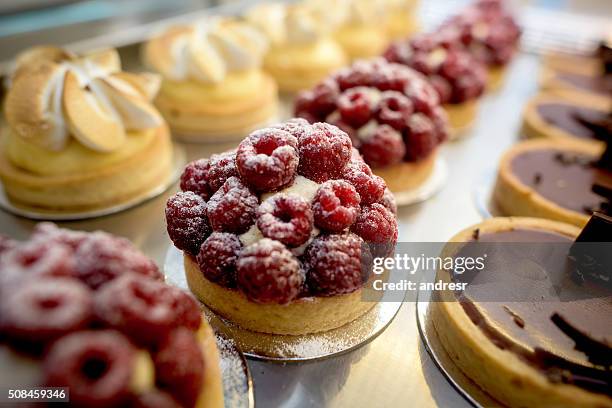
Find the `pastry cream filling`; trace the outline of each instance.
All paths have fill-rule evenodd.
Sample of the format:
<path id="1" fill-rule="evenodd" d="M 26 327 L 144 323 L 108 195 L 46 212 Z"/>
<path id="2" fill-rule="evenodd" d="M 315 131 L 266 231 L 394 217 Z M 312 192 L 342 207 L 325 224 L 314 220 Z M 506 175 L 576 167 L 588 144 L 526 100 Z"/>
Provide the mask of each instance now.
<path id="1" fill-rule="evenodd" d="M 219 84 L 208 84 L 195 81 L 177 81 L 165 80 L 162 84 L 162 89 L 161 93 L 170 98 L 187 103 L 201 103 L 233 101 L 243 99 L 247 100 L 256 96 L 261 92 L 262 86 L 266 79 L 264 74 L 259 70 L 252 70 L 237 72 L 228 74 L 223 82 Z"/>
<path id="2" fill-rule="evenodd" d="M 76 172 L 85 172 L 103 169 L 126 160 L 148 147 L 155 140 L 157 129 L 127 132 L 127 136 L 122 148 L 109 153 L 100 153 L 86 147 L 72 137 L 61 151 L 51 151 L 29 142 L 18 136 L 11 130 L 4 133 L 3 141 L 8 158 L 14 165 L 30 172 L 46 176 L 74 174 Z"/>
<path id="3" fill-rule="evenodd" d="M 342 66 L 346 61 L 342 50 L 336 42 L 330 39 L 323 39 L 315 43 L 299 45 L 295 44 L 288 46 L 280 46 L 273 48 L 271 52 L 265 57 L 265 66 L 272 69 L 276 68 L 291 69 L 302 67 L 309 67 L 309 70 L 318 69 L 328 69 Z"/>

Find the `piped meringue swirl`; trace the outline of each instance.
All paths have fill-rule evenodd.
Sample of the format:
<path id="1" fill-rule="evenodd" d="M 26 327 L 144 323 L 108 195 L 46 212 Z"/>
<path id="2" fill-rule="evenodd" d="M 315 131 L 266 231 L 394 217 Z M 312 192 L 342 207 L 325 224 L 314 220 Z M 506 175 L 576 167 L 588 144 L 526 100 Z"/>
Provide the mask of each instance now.
<path id="1" fill-rule="evenodd" d="M 127 131 L 138 131 L 157 127 L 163 124 L 163 120 L 150 102 L 159 89 L 160 79 L 150 74 L 130 74 L 121 72 L 120 58 L 114 49 L 97 51 L 80 57 L 53 47 L 37 47 L 18 56 L 5 103 L 6 118 L 10 128 L 18 137 L 45 149 L 59 151 L 65 148 L 71 136 L 87 148 L 100 152 L 109 152 L 118 149 L 125 140 Z"/>
<path id="2" fill-rule="evenodd" d="M 170 28 L 148 41 L 143 50 L 143 58 L 145 63 L 166 78 L 173 81 L 193 80 L 198 82 L 215 84 L 223 81 L 229 73 L 255 69 L 261 66 L 262 59 L 268 47 L 268 42 L 261 32 L 248 23 L 228 18 L 210 18 L 188 26 L 176 26 Z"/>

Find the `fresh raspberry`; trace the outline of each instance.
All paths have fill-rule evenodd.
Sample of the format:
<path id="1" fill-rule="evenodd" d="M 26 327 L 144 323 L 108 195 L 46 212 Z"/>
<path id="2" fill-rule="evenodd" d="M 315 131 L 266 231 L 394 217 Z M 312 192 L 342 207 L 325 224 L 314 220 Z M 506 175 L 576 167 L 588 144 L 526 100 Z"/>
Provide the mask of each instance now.
<path id="1" fill-rule="evenodd" d="M 374 103 L 371 95 L 372 91 L 371 88 L 361 87 L 357 87 L 346 90 L 342 93 L 337 100 L 337 104 L 339 112 L 343 121 L 353 127 L 358 128 L 367 123 L 372 118 L 372 111 L 371 107 Z"/>
<path id="2" fill-rule="evenodd" d="M 338 233 L 350 227 L 355 221 L 360 209 L 360 196 L 352 185 L 343 180 L 330 180 L 320 186 L 313 200 L 313 209 L 315 224 L 320 229 L 331 232 Z"/>
<path id="3" fill-rule="evenodd" d="M 155 369 L 156 384 L 175 398 L 183 407 L 194 407 L 200 394 L 205 374 L 205 363 L 201 348 L 194 333 L 184 328 L 178 328 L 167 335 L 159 347 L 153 358 Z"/>
<path id="4" fill-rule="evenodd" d="M 185 168 L 180 178 L 180 187 L 182 191 L 191 191 L 199 195 L 206 200 L 210 197 L 211 193 L 210 188 L 207 181 L 207 177 L 210 166 L 209 160 L 205 159 L 201 159 L 189 163 Z"/>
<path id="5" fill-rule="evenodd" d="M 351 66 L 340 70 L 335 74 L 335 78 L 339 86 L 341 91 L 361 86 L 368 86 L 372 84 L 373 80 L 373 75 L 370 61 L 358 61 Z"/>
<path id="6" fill-rule="evenodd" d="M 350 183 L 356 190 L 359 194 L 361 199 L 361 204 L 365 205 L 377 202 L 382 198 L 386 186 L 384 180 L 378 176 L 372 174 L 370 167 L 366 163 L 356 162 L 351 162 L 345 169 L 342 178 Z"/>
<path id="7" fill-rule="evenodd" d="M 260 303 L 270 303 L 287 304 L 298 296 L 304 282 L 304 277 L 297 259 L 280 242 L 265 238 L 243 250 L 237 262 L 237 280 L 238 286 L 252 301 Z"/>
<path id="8" fill-rule="evenodd" d="M 65 278 L 41 278 L 28 280 L 3 298 L 1 303 L 0 332 L 14 341 L 40 345 L 58 338 L 67 333 L 86 328 L 91 319 L 93 310 L 90 289 L 77 280 Z"/>
<path id="9" fill-rule="evenodd" d="M 448 80 L 438 75 L 432 75 L 428 77 L 431 84 L 439 95 L 440 102 L 444 104 L 450 102 L 453 92 L 452 86 Z"/>
<path id="10" fill-rule="evenodd" d="M 55 224 L 48 222 L 44 222 L 36 225 L 30 239 L 34 241 L 42 240 L 40 241 L 54 242 L 68 246 L 70 249 L 75 250 L 88 239 L 89 234 L 85 232 L 58 228 Z"/>
<path id="11" fill-rule="evenodd" d="M 437 107 L 434 111 L 432 118 L 433 123 L 437 136 L 438 144 L 448 140 L 449 134 L 448 118 L 445 110 L 441 107 Z"/>
<path id="12" fill-rule="evenodd" d="M 423 77 L 423 81 L 413 81 L 406 89 L 406 94 L 411 100 L 413 104 L 415 112 L 427 115 L 431 115 L 435 108 L 439 106 L 439 96 L 436 91 Z"/>
<path id="13" fill-rule="evenodd" d="M 392 192 L 387 188 L 385 191 L 383 196 L 379 203 L 389 210 L 392 214 L 396 216 L 397 214 L 397 204 L 394 196 Z"/>
<path id="14" fill-rule="evenodd" d="M 7 286 L 17 284 L 25 278 L 30 277 L 70 277 L 75 275 L 75 266 L 72 249 L 66 245 L 56 242 L 39 239 L 22 243 L 18 243 L 11 249 L 4 251 L 0 257 L 0 282 L 5 290 Z"/>
<path id="15" fill-rule="evenodd" d="M 214 231 L 225 232 L 229 232 L 239 234 L 246 232 L 255 221 L 256 212 L 259 205 L 257 197 L 236 177 L 230 177 L 217 192 L 213 195 L 208 203 L 207 210 L 208 217 Z M 199 252 L 199 247 L 195 254 Z"/>
<path id="16" fill-rule="evenodd" d="M 139 278 L 132 275 L 126 275 L 112 281 L 97 292 L 94 298 L 94 309 L 97 319 L 107 325 L 124 333 L 137 343 L 143 345 L 154 345 L 170 332 L 174 328 L 185 325 L 192 329 L 197 329 L 201 322 L 200 310 L 197 303 L 191 296 L 177 288 L 158 281 Z"/>
<path id="17" fill-rule="evenodd" d="M 207 205 L 204 198 L 190 191 L 177 193 L 167 201 L 165 212 L 167 225 L 167 231 L 170 238 L 177 248 L 195 256 L 197 254 L 202 243 L 211 232 L 211 228 L 207 216 Z"/>
<path id="18" fill-rule="evenodd" d="M 392 213 L 381 204 L 375 203 L 367 207 L 363 207 L 361 212 L 352 228 L 352 230 L 371 246 L 373 256 L 385 256 L 389 254 L 397 241 L 398 231 L 397 221 Z"/>
<path id="19" fill-rule="evenodd" d="M 154 390 L 147 391 L 138 395 L 133 396 L 130 402 L 130 408 L 182 408 L 180 404 L 168 393 L 157 389 L 152 389 Z"/>
<path id="20" fill-rule="evenodd" d="M 76 253 L 76 274 L 81 280 L 92 288 L 96 289 L 119 276 L 127 274 L 136 274 L 158 280 L 163 280 L 163 276 L 156 264 L 137 249 L 126 239 L 114 236 L 107 233 L 98 231 L 88 235 L 87 239 L 79 248 Z"/>
<path id="21" fill-rule="evenodd" d="M 310 124 L 306 119 L 295 117 L 297 118 L 292 118 L 284 122 L 275 124 L 270 126 L 271 128 L 278 129 L 282 130 L 289 133 L 294 136 L 299 140 L 300 136 L 305 133 L 305 129 L 310 129 Z"/>
<path id="22" fill-rule="evenodd" d="M 405 157 L 406 148 L 400 133 L 388 125 L 382 125 L 377 128 L 374 134 L 365 140 L 362 145 L 361 150 L 365 161 L 372 167 L 386 167 L 400 162 Z"/>
<path id="23" fill-rule="evenodd" d="M 361 140 L 358 136 L 357 129 L 356 129 L 343 120 L 338 112 L 336 112 L 333 114 L 328 116 L 325 120 L 325 122 L 337 127 L 344 132 L 350 137 L 353 147 L 359 148 L 361 144 Z"/>
<path id="24" fill-rule="evenodd" d="M 67 387 L 70 391 L 70 403 L 75 406 L 100 408 L 112 406 L 120 406 L 128 400 L 133 371 L 133 363 L 136 351 L 127 339 L 119 333 L 111 330 L 103 331 L 83 331 L 67 335 L 55 342 L 46 356 L 43 364 L 45 381 L 45 386 L 54 387 Z"/>
<path id="25" fill-rule="evenodd" d="M 415 114 L 411 119 L 405 136 L 406 154 L 405 158 L 409 161 L 418 161 L 430 155 L 438 144 L 438 136 L 431 120 L 426 116 L 422 114 Z"/>
<path id="26" fill-rule="evenodd" d="M 271 191 L 279 189 L 291 183 L 295 177 L 299 159 L 297 149 L 298 139 L 288 132 L 273 128 L 268 128 L 255 131 L 240 143 L 236 157 L 236 162 L 239 173 L 246 184 L 258 191 Z"/>
<path id="27" fill-rule="evenodd" d="M 324 235 L 315 239 L 307 249 L 304 257 L 307 270 L 307 284 L 311 291 L 322 296 L 330 296 L 354 292 L 362 286 L 364 282 L 363 278 L 368 274 L 362 270 L 362 251 L 365 246 L 361 238 L 353 234 L 349 233 L 341 235 Z M 367 249 L 363 253 L 366 256 Z"/>
<path id="28" fill-rule="evenodd" d="M 281 194 L 274 195 L 263 202 L 258 209 L 258 213 L 257 226 L 265 237 L 279 241 L 289 247 L 297 247 L 303 244 L 309 239 L 313 226 L 313 215 L 310 204 L 302 197 L 295 195 Z"/>
<path id="29" fill-rule="evenodd" d="M 399 131 L 401 131 L 406 125 L 414 110 L 412 103 L 407 97 L 400 93 L 395 91 L 386 91 L 381 94 L 381 98 L 376 109 L 375 115 L 379 123 L 386 124 Z"/>
<path id="30" fill-rule="evenodd" d="M 358 149 L 357 149 L 353 147 L 351 153 L 351 162 L 365 163 L 365 162 Z"/>
<path id="31" fill-rule="evenodd" d="M 237 236 L 229 233 L 213 232 L 203 244 L 197 257 L 197 261 L 201 271 L 205 277 L 209 280 L 225 287 L 232 288 L 236 286 L 236 263 L 239 254 L 242 248 L 241 242 Z"/>
<path id="32" fill-rule="evenodd" d="M 207 175 L 207 181 L 210 188 L 210 195 L 214 194 L 225 183 L 227 179 L 234 176 L 237 177 L 239 176 L 236 164 L 236 152 L 233 151 L 226 152 L 212 155 L 209 160 L 209 169 Z"/>
<path id="33" fill-rule="evenodd" d="M 338 177 L 342 172 L 350 160 L 351 154 L 351 141 L 348 135 L 336 127 L 325 123 L 317 123 L 311 126 L 311 131 L 304 135 L 299 140 L 299 150 L 300 158 L 298 172 L 302 175 L 316 182 L 323 182 L 329 179 Z"/>
<path id="34" fill-rule="evenodd" d="M 295 111 L 296 115 L 301 117 L 310 116 L 316 121 L 321 120 L 324 118 L 336 108 L 336 102 L 339 92 L 338 84 L 332 79 L 328 78 L 315 86 L 312 90 L 303 92 L 299 94 L 296 100 L 296 107 Z"/>

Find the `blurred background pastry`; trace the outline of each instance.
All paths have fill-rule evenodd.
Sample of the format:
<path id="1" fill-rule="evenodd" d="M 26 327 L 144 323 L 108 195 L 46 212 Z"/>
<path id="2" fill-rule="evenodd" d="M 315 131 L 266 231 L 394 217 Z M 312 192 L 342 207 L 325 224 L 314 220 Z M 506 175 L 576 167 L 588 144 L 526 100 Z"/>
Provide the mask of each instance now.
<path id="1" fill-rule="evenodd" d="M 417 9 L 419 4 L 419 0 L 386 0 L 387 24 L 389 39 L 400 39 L 405 38 L 419 31 L 420 27 L 417 16 Z"/>
<path id="2" fill-rule="evenodd" d="M 0 148 L 0 174 L 6 194 L 19 205 L 66 212 L 109 207 L 120 204 L 167 182 L 170 177 L 172 149 L 168 129 L 162 117 L 151 103 L 159 87 L 159 78 L 154 75 L 122 72 L 118 53 L 112 48 L 80 56 L 52 47 L 36 47 L 18 56 L 5 102 L 6 125 L 3 129 Z"/>
<path id="3" fill-rule="evenodd" d="M 145 65 L 160 73 L 163 78 L 160 93 L 154 102 L 167 120 L 175 136 L 188 141 L 199 142 L 211 142 L 239 138 L 257 126 L 270 121 L 277 115 L 278 99 L 276 82 L 262 70 L 262 59 L 268 47 L 268 41 L 256 28 L 246 22 L 230 18 L 208 18 L 189 25 L 174 26 L 151 38 L 142 48 L 142 58 Z"/>
<path id="4" fill-rule="evenodd" d="M 336 40 L 332 37 L 333 29 L 333 23 L 317 8 L 307 3 L 299 3 L 291 5 L 280 3 L 262 3 L 249 10 L 246 15 L 247 19 L 261 30 L 267 36 L 271 45 L 264 59 L 264 67 L 277 81 L 281 92 L 294 92 L 311 87 L 332 71 L 339 68 L 348 62 L 345 52 Z"/>

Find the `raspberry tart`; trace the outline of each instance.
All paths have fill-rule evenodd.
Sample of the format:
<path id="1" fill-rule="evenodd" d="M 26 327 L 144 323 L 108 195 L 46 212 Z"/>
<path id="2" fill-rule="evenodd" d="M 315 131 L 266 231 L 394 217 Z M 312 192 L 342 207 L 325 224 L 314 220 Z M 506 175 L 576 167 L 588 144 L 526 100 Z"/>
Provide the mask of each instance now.
<path id="1" fill-rule="evenodd" d="M 296 101 L 295 114 L 312 122 L 324 121 L 335 125 L 347 132 L 367 165 L 371 166 L 373 172 L 383 178 L 392 192 L 398 193 L 412 190 L 424 183 L 433 171 L 438 147 L 448 136 L 446 113 L 440 104 L 437 92 L 427 81 L 423 75 L 403 65 L 388 62 L 380 58 L 366 61 L 359 61 L 347 68 L 338 71 L 312 89 L 300 94 Z"/>
<path id="2" fill-rule="evenodd" d="M 142 51 L 143 63 L 163 76 L 160 93 L 154 102 L 165 117 L 176 136 L 188 141 L 199 142 L 215 142 L 233 140 L 265 123 L 269 123 L 277 115 L 278 105 L 277 84 L 262 68 L 262 61 L 269 44 L 264 35 L 252 25 L 244 21 L 231 18 L 216 18 L 210 17 L 189 25 L 173 26 L 153 37 L 144 46 Z"/>
<path id="3" fill-rule="evenodd" d="M 265 33 L 271 45 L 264 59 L 264 67 L 276 80 L 281 91 L 289 93 L 307 89 L 313 86 L 333 71 L 345 65 L 348 61 L 346 54 L 338 43 L 332 36 L 332 30 L 326 19 L 313 7 L 306 3 L 301 3 L 289 5 L 281 3 L 261 3 L 248 11 L 246 18 Z"/>
<path id="4" fill-rule="evenodd" d="M 85 55 L 78 56 L 56 47 L 34 47 L 18 56 L 4 104 L 6 123 L 1 132 L 0 142 L 0 176 L 6 194 L 16 206 L 37 211 L 51 211 L 57 213 L 74 213 L 101 210 L 126 203 L 170 182 L 172 175 L 172 146 L 167 125 L 151 102 L 159 88 L 159 78 L 152 74 L 135 74 L 122 71 L 118 53 L 113 49 L 101 50 Z"/>
<path id="5" fill-rule="evenodd" d="M 458 14 L 447 20 L 440 29 L 446 35 L 454 37 L 478 60 L 485 64 L 488 69 L 489 89 L 496 89 L 502 84 L 506 69 L 508 65 L 518 50 L 521 31 L 511 13 L 505 8 L 502 0 L 479 0 Z"/>
<path id="6" fill-rule="evenodd" d="M 455 42 L 443 32 L 416 35 L 410 39 L 401 40 L 394 43 L 384 52 L 384 56 L 388 61 L 406 65 L 424 74 L 437 91 L 441 102 L 448 114 L 452 137 L 456 137 L 467 130 L 471 126 L 477 115 L 479 99 L 485 91 L 487 79 L 486 68 L 460 45 Z"/>
<path id="7" fill-rule="evenodd" d="M 371 173 L 369 168 L 352 150 L 350 137 L 337 127 L 324 123 L 310 124 L 302 119 L 293 119 L 288 122 L 253 132 L 241 142 L 237 150 L 196 161 L 188 165 L 181 179 L 181 191 L 167 201 L 166 214 L 168 234 L 176 247 L 184 252 L 185 271 L 190 289 L 208 307 L 228 320 L 248 330 L 275 334 L 296 335 L 332 330 L 358 318 L 376 304 L 362 300 L 362 291 L 370 276 L 371 256 L 384 256 L 394 248 L 398 233 L 393 200 L 386 191 L 385 181 Z"/>
<path id="8" fill-rule="evenodd" d="M 87 233 L 60 229 L 53 224 L 38 224 L 28 242 L 17 242 L 3 237 L 0 241 L 0 364 L 3 369 L 0 379 L 3 388 L 62 387 L 69 388 L 69 405 L 77 407 L 202 407 L 219 408 L 223 406 L 223 395 L 218 353 L 214 333 L 202 316 L 198 303 L 191 295 L 163 282 L 163 276 L 155 264 L 124 239 L 102 232 Z"/>
<path id="9" fill-rule="evenodd" d="M 612 218 L 595 214 L 581 232 L 577 227 L 559 222 L 534 218 L 493 218 L 458 233 L 443 250 L 442 258 L 488 253 L 484 269 L 463 275 L 450 270 L 439 270 L 437 278 L 447 282 L 467 282 L 467 288 L 461 291 L 440 291 L 436 300 L 429 303 L 428 318 L 433 327 L 431 334 L 439 340 L 442 350 L 459 370 L 495 401 L 494 406 L 521 407 L 612 407 L 612 383 L 609 372 L 612 338 L 609 322 L 612 309 L 609 260 L 598 256 L 596 248 L 607 244 L 612 232 Z M 595 267 L 593 259 L 604 262 Z"/>

